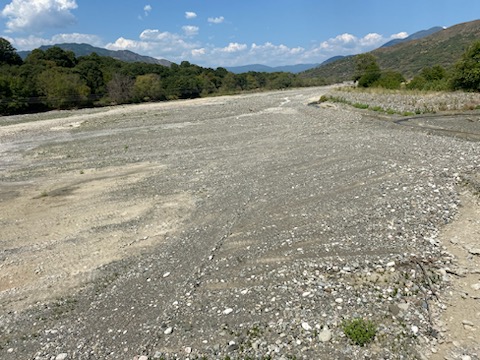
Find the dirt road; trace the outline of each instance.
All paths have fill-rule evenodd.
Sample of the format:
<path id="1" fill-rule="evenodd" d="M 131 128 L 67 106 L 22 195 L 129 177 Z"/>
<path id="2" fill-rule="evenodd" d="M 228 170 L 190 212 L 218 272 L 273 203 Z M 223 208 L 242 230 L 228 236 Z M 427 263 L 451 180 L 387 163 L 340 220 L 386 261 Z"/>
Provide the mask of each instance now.
<path id="1" fill-rule="evenodd" d="M 0 118 L 0 175 L 0 359 L 131 359 L 142 356 L 153 358 L 236 358 L 267 356 L 274 358 L 416 358 L 421 348 L 439 340 L 431 316 L 436 294 L 444 286 L 438 277 L 453 260 L 437 240 L 440 229 L 453 220 L 460 202 L 458 195 L 466 178 L 475 178 L 480 162 L 480 143 L 416 131 L 392 122 L 374 120 L 364 113 L 332 107 L 314 107 L 306 105 L 320 97 L 328 87 L 164 103 Z M 364 349 L 353 344 L 343 335 L 342 320 L 357 317 L 373 320 L 378 329 L 375 341 Z"/>

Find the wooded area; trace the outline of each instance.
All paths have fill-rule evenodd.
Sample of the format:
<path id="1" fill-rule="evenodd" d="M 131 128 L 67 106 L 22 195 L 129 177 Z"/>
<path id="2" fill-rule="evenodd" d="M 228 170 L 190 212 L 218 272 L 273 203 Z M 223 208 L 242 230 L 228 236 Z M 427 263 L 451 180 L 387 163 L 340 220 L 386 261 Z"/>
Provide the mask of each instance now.
<path id="1" fill-rule="evenodd" d="M 179 65 L 174 64 L 170 67 L 155 64 L 123 62 L 109 57 L 100 56 L 94 53 L 87 56 L 76 57 L 74 53 L 57 47 L 50 48 L 44 51 L 39 49 L 33 50 L 23 61 L 10 43 L 6 39 L 0 38 L 0 114 L 4 115 L 51 110 L 153 101 L 159 101 L 202 97 L 217 94 L 228 94 L 244 91 L 251 91 L 265 89 L 283 89 L 293 87 L 324 85 L 323 80 L 313 79 L 302 79 L 291 73 L 264 73 L 252 72 L 241 74 L 234 74 L 221 67 L 216 69 L 204 68 L 185 61 Z"/>

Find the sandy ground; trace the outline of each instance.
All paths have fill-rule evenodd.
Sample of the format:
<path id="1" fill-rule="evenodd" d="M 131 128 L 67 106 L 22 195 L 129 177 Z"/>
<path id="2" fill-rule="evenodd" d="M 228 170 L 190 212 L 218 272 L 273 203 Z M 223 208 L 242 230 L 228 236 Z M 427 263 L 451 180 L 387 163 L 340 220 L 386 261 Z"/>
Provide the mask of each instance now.
<path id="1" fill-rule="evenodd" d="M 455 256 L 456 261 L 447 275 L 451 283 L 448 291 L 442 294 L 446 307 L 442 312 L 437 324 L 447 335 L 445 340 L 436 347 L 432 347 L 433 352 L 432 359 L 454 359 L 471 354 L 480 355 L 480 220 L 480 204 L 479 197 L 467 191 L 462 194 L 462 206 L 455 221 L 445 227 L 441 234 L 441 241 L 450 253 Z"/>

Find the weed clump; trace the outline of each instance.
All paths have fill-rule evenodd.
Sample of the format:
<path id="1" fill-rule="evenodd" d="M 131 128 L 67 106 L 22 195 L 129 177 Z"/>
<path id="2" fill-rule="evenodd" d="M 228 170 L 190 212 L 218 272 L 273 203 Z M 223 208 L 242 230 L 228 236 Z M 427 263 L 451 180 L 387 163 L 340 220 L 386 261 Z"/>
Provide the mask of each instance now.
<path id="1" fill-rule="evenodd" d="M 371 321 L 358 318 L 350 320 L 345 320 L 342 324 L 342 329 L 345 334 L 353 343 L 362 347 L 371 342 L 374 338 L 377 332 L 375 324 Z"/>

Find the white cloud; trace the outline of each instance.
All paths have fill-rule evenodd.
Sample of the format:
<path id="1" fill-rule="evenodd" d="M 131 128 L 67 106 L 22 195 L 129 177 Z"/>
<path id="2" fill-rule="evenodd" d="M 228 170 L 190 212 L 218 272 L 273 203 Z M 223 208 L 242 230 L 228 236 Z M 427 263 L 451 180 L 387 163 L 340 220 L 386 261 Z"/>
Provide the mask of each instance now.
<path id="1" fill-rule="evenodd" d="M 59 34 L 55 35 L 50 38 L 44 38 L 36 36 L 31 35 L 27 37 L 23 37 L 11 38 L 8 39 L 17 50 L 31 50 L 39 47 L 43 45 L 52 45 L 64 43 L 86 43 L 94 46 L 103 47 L 104 45 L 100 37 L 92 34 L 87 34 L 72 33 L 68 34 Z"/>
<path id="2" fill-rule="evenodd" d="M 93 46 L 103 46 L 103 43 L 100 37 L 96 35 L 90 34 L 71 33 L 69 34 L 60 34 L 54 35 L 51 39 L 51 44 L 70 43 L 84 43 L 89 44 Z"/>
<path id="3" fill-rule="evenodd" d="M 396 38 L 404 38 L 409 35 L 403 31 L 402 33 L 394 34 L 390 36 L 386 36 L 376 33 L 370 33 L 362 37 L 358 37 L 352 34 L 346 33 L 337 36 L 324 41 L 318 45 L 313 47 L 307 52 L 306 57 L 313 58 L 316 56 L 326 58 L 337 55 L 353 55 L 370 51 L 379 47 L 389 41 Z"/>
<path id="4" fill-rule="evenodd" d="M 76 0 L 13 0 L 5 6 L 1 13 L 2 17 L 9 18 L 6 24 L 8 32 L 25 31 L 42 31 L 51 28 L 58 28 L 65 27 L 75 22 L 75 18 L 71 11 L 77 8 Z"/>
<path id="5" fill-rule="evenodd" d="M 374 33 L 370 33 L 365 36 L 359 40 L 359 44 L 363 47 L 375 47 L 379 44 L 383 43 L 385 39 L 380 34 Z"/>
<path id="6" fill-rule="evenodd" d="M 219 49 L 220 51 L 228 53 L 233 53 L 243 51 L 247 49 L 249 47 L 245 44 L 233 43 L 228 43 L 230 44 L 226 47 Z"/>
<path id="7" fill-rule="evenodd" d="M 197 14 L 194 12 L 187 11 L 186 13 L 185 11 L 185 18 L 188 19 L 193 19 L 197 17 Z"/>
<path id="8" fill-rule="evenodd" d="M 148 16 L 149 14 L 152 10 L 152 6 L 148 4 L 149 5 L 145 5 L 144 8 L 144 12 L 145 16 Z"/>
<path id="9" fill-rule="evenodd" d="M 210 23 L 217 24 L 223 23 L 225 20 L 226 19 L 222 16 L 214 18 L 211 18 L 213 17 L 208 18 L 208 22 Z"/>
<path id="10" fill-rule="evenodd" d="M 199 31 L 199 27 L 195 26 L 183 26 L 182 29 L 184 32 L 186 36 L 193 36 L 197 35 Z"/>
<path id="11" fill-rule="evenodd" d="M 401 33 L 394 34 L 389 37 L 392 39 L 404 39 L 408 37 L 410 35 L 406 32 L 399 32 Z"/>
<path id="12" fill-rule="evenodd" d="M 205 48 L 201 48 L 199 49 L 193 49 L 191 52 L 192 56 L 196 57 L 201 56 L 206 54 L 206 50 Z"/>
<path id="13" fill-rule="evenodd" d="M 115 42 L 107 44 L 105 47 L 112 50 L 130 50 L 143 55 L 147 55 L 158 58 L 164 58 L 176 62 L 180 62 L 184 60 L 188 60 L 192 55 L 192 50 L 201 48 L 201 44 L 197 42 L 193 42 L 188 39 L 188 36 L 184 35 L 167 32 L 163 32 L 157 29 L 145 29 L 139 36 L 139 40 L 127 39 L 122 37 L 118 38 Z"/>

